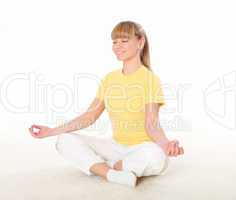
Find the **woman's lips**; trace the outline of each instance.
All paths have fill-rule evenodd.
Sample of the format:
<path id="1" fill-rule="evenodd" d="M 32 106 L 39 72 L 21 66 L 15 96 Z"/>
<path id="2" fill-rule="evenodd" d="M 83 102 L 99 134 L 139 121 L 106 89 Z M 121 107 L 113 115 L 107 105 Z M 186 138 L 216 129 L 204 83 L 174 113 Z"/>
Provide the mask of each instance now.
<path id="1" fill-rule="evenodd" d="M 116 52 L 117 55 L 120 55 L 126 53 L 124 52 Z"/>

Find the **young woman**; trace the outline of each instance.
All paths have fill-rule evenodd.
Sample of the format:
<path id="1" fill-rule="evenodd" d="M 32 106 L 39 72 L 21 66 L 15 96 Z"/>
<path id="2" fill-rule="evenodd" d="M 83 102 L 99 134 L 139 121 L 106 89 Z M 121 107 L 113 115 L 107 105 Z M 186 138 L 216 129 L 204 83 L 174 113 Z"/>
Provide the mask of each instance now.
<path id="1" fill-rule="evenodd" d="M 146 34 L 142 27 L 137 23 L 130 21 L 124 21 L 117 24 L 112 31 L 111 35 L 113 42 L 113 50 L 118 60 L 123 62 L 123 66 L 106 74 L 98 88 L 95 99 L 92 102 L 86 112 L 64 125 L 53 128 L 39 125 L 32 125 L 29 129 L 32 136 L 36 138 L 41 138 L 58 135 L 56 145 L 56 149 L 64 158 L 72 163 L 87 175 L 98 175 L 111 182 L 132 186 L 136 186 L 136 182 L 138 177 L 154 175 L 161 175 L 167 168 L 169 161 L 169 156 L 177 156 L 184 153 L 183 147 L 179 147 L 178 140 L 169 140 L 160 126 L 159 119 L 159 110 L 165 103 L 159 77 L 150 69 L 149 46 Z M 113 134 L 112 138 L 93 137 L 75 133 L 72 132 L 87 127 L 96 121 L 103 112 L 106 107 L 112 124 Z"/>

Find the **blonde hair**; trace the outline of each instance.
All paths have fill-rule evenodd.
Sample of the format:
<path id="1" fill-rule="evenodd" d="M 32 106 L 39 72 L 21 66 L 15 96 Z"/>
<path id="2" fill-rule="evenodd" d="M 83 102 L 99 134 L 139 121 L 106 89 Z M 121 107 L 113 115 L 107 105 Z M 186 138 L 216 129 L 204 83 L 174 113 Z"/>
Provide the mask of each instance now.
<path id="1" fill-rule="evenodd" d="M 141 25 L 135 22 L 131 21 L 121 21 L 123 22 L 119 22 L 113 29 L 111 33 L 111 36 L 112 40 L 119 38 L 123 38 L 123 37 L 127 38 L 131 38 L 135 36 L 139 39 L 142 37 L 146 38 L 145 39 L 145 43 L 143 48 L 140 54 L 140 58 L 143 65 L 149 69 L 151 72 L 152 70 L 150 64 L 150 58 L 149 45 L 147 37 L 145 32 Z"/>

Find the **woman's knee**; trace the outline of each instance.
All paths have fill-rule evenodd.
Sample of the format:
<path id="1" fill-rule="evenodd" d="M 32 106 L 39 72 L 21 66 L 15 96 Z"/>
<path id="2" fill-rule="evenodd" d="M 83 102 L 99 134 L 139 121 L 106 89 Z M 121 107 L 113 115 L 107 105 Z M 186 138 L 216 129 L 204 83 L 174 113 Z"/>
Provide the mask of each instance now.
<path id="1" fill-rule="evenodd" d="M 168 158 L 165 154 L 160 147 L 155 144 L 151 145 L 149 145 L 148 148 L 146 148 L 148 163 L 148 164 L 145 170 L 144 175 L 156 175 L 160 174 L 164 171 L 165 171 L 168 165 Z"/>
<path id="2" fill-rule="evenodd" d="M 168 158 L 165 158 L 160 160 L 156 160 L 154 161 L 149 163 L 149 164 L 145 170 L 145 175 L 159 175 L 165 172 L 168 166 Z"/>
<path id="3" fill-rule="evenodd" d="M 161 164 L 164 160 L 163 156 L 161 155 L 161 151 L 157 148 L 154 146 L 148 143 L 140 146 L 140 148 L 124 157 L 122 164 L 124 169 L 127 170 L 135 172 L 136 176 L 140 177 L 143 176 L 147 168 L 150 168 L 151 165 L 153 169 L 154 168 L 160 167 L 160 162 Z"/>
<path id="4" fill-rule="evenodd" d="M 66 148 L 70 148 L 74 145 L 80 145 L 78 144 L 82 143 L 82 139 L 75 133 L 64 133 L 59 135 L 58 134 L 57 139 L 55 145 L 55 147 L 57 151 L 61 151 Z"/>

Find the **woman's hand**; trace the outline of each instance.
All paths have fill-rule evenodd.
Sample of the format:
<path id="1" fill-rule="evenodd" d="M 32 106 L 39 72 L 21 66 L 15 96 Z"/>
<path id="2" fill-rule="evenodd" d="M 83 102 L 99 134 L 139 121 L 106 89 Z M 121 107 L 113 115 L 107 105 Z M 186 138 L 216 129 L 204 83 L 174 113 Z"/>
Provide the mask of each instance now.
<path id="1" fill-rule="evenodd" d="M 174 141 L 170 141 L 168 145 L 167 151 L 169 156 L 175 156 L 175 157 L 179 155 L 184 154 L 184 150 L 183 147 L 179 147 L 179 141 L 177 140 L 172 140 Z"/>
<path id="2" fill-rule="evenodd" d="M 38 138 L 42 138 L 50 136 L 52 136 L 52 134 L 53 128 L 50 128 L 46 126 L 36 125 L 32 125 L 29 129 L 29 131 L 33 137 Z M 34 130 L 35 129 L 37 130 Z"/>
<path id="3" fill-rule="evenodd" d="M 183 147 L 179 147 L 179 141 L 177 140 L 174 140 L 170 141 L 166 141 L 158 143 L 159 146 L 163 149 L 164 153 L 168 156 L 175 156 L 175 157 L 179 155 L 184 154 L 184 150 Z"/>

